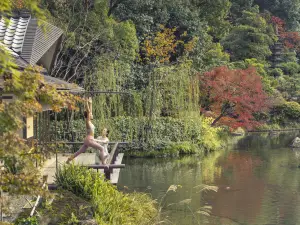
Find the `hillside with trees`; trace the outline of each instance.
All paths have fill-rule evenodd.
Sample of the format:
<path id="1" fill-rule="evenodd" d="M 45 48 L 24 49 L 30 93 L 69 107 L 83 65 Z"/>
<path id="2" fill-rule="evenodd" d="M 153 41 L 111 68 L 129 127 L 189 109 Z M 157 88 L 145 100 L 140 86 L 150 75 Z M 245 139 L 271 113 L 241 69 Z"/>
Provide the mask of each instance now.
<path id="1" fill-rule="evenodd" d="M 95 97 L 95 116 L 99 121 L 98 126 L 110 126 L 116 139 L 122 135 L 131 140 L 138 140 L 144 142 L 155 141 L 181 141 L 174 136 L 166 140 L 158 140 L 162 131 L 157 128 L 164 118 L 179 120 L 183 118 L 197 118 L 201 115 L 210 115 L 214 120 L 213 125 L 235 129 L 238 125 L 247 129 L 256 129 L 260 127 L 296 127 L 298 122 L 300 95 L 300 67 L 298 63 L 300 38 L 299 33 L 299 14 L 297 10 L 300 5 L 297 0 L 285 1 L 277 1 L 275 5 L 269 1 L 242 1 L 238 0 L 198 1 L 185 1 L 179 0 L 158 2 L 153 0 L 77 1 L 58 1 L 53 0 L 42 2 L 49 13 L 47 18 L 64 29 L 66 33 L 52 76 L 75 82 L 90 90 L 127 91 L 131 95 L 104 95 Z M 233 104 L 203 95 L 209 91 L 213 93 L 227 91 L 229 95 L 243 99 L 243 104 L 249 111 L 243 113 L 237 110 L 237 101 Z M 252 91 L 251 86 L 247 87 L 238 79 L 249 80 L 255 89 L 261 87 L 260 93 L 268 96 L 265 102 L 253 96 L 248 98 Z M 210 74 L 222 70 L 223 74 L 211 85 L 207 84 Z M 219 121 L 220 112 L 224 109 L 231 112 Z M 227 82 L 231 82 L 229 89 L 225 90 Z M 254 109 L 251 105 L 260 105 Z M 251 124 L 256 126 L 243 126 Z M 198 126 L 202 126 L 200 120 Z"/>

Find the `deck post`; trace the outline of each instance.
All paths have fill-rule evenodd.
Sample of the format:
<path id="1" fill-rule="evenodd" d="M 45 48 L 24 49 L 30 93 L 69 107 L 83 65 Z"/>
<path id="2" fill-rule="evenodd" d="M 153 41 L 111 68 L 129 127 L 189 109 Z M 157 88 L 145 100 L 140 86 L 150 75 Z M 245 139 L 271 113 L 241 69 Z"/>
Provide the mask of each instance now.
<path id="1" fill-rule="evenodd" d="M 111 156 L 108 160 L 108 163 L 109 165 L 114 164 L 118 153 L 118 143 L 119 145 L 118 141 L 117 144 L 116 142 L 111 152 L 112 155 Z M 109 171 L 110 174 L 113 172 L 113 168 L 110 168 Z M 109 176 L 109 181 L 110 179 L 110 175 Z"/>
<path id="2" fill-rule="evenodd" d="M 104 169 L 105 178 L 108 180 L 112 179 L 111 178 L 111 169 L 108 167 Z"/>

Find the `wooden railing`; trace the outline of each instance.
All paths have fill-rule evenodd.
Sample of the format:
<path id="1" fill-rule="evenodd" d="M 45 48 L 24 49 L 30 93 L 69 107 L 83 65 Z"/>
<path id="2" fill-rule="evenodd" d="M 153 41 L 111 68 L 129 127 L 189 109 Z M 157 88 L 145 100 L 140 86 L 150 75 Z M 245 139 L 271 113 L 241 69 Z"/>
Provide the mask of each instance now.
<path id="1" fill-rule="evenodd" d="M 123 168 L 126 166 L 123 164 L 116 165 L 114 164 L 116 160 L 119 153 L 118 151 L 118 147 L 119 143 L 117 141 L 114 145 L 109 157 L 106 165 L 90 165 L 86 166 L 86 167 L 94 169 L 97 169 L 98 172 L 98 169 L 104 169 L 105 178 L 108 180 L 112 179 L 111 178 L 111 174 L 113 173 L 113 169 L 116 168 Z"/>
<path id="2" fill-rule="evenodd" d="M 125 142 L 120 142 L 122 143 L 116 142 L 111 142 L 108 144 L 114 144 L 106 165 L 100 165 L 96 164 L 90 165 L 83 165 L 83 167 L 86 167 L 91 169 L 95 169 L 98 171 L 99 169 L 103 169 L 106 180 L 111 180 L 112 177 L 111 176 L 114 170 L 114 169 L 118 169 L 125 168 L 125 164 L 115 164 L 118 158 L 117 158 L 119 154 L 119 150 L 118 148 L 119 144 L 127 143 Z M 54 184 L 48 184 L 48 190 L 53 190 L 57 189 L 57 186 Z M 83 143 L 81 142 L 75 142 L 78 143 Z M 121 161 L 120 157 L 119 160 L 120 161 Z M 72 144 L 74 143 L 73 141 Z"/>
<path id="3" fill-rule="evenodd" d="M 36 211 L 36 209 L 40 202 L 41 198 L 41 197 L 42 196 L 38 195 L 34 205 L 33 204 L 32 209 L 30 213 L 30 217 L 32 217 Z M 43 176 L 43 182 L 42 189 L 45 189 L 47 185 L 47 176 Z"/>

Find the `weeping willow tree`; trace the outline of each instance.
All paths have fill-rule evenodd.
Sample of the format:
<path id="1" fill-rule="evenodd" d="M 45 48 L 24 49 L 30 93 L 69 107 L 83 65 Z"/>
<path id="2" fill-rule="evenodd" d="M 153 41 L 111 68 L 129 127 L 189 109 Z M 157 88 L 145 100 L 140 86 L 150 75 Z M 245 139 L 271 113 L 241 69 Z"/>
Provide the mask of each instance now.
<path id="1" fill-rule="evenodd" d="M 126 84 L 127 79 L 130 75 L 131 71 L 131 67 L 129 63 L 119 60 L 110 60 L 108 57 L 104 56 L 98 58 L 97 63 L 97 71 L 95 72 L 93 80 L 87 84 L 86 89 L 91 90 L 101 90 L 109 92 L 105 94 L 95 95 L 93 99 L 93 104 L 94 116 L 98 119 L 99 123 L 97 124 L 98 128 L 102 127 L 107 125 L 106 120 L 113 117 L 124 116 L 142 116 L 143 111 L 142 108 L 142 103 L 139 94 L 135 92 L 124 88 Z M 115 93 L 109 94 L 110 91 L 120 93 Z M 90 77 L 87 77 L 88 82 Z"/>
<path id="2" fill-rule="evenodd" d="M 127 91 L 127 93 L 118 95 L 106 94 L 94 97 L 94 114 L 98 121 L 97 126 L 100 128 L 108 124 L 108 120 L 114 117 L 127 116 L 134 118 L 139 117 L 146 117 L 148 121 L 143 124 L 145 129 L 144 140 L 149 140 L 150 134 L 147 129 L 151 129 L 152 123 L 157 117 L 164 116 L 180 117 L 197 111 L 198 97 L 199 95 L 198 82 L 192 70 L 192 62 L 188 60 L 186 56 L 182 57 L 177 63 L 170 63 L 171 54 L 175 53 L 177 47 L 183 48 L 187 55 L 192 48 L 195 40 L 185 43 L 176 39 L 175 30 L 162 27 L 160 31 L 153 35 L 148 37 L 142 46 L 142 58 L 138 61 L 144 68 L 140 70 L 132 66 L 134 55 L 127 55 L 127 60 L 112 58 L 108 55 L 98 57 L 95 64 L 97 71 L 91 76 L 86 76 L 87 89 L 92 89 L 112 91 Z M 142 77 L 143 82 L 137 81 L 137 77 Z"/>
<path id="3" fill-rule="evenodd" d="M 185 60 L 178 65 L 172 66 L 168 66 L 159 68 L 155 71 L 161 79 L 157 83 L 158 86 L 157 91 L 157 99 L 158 99 L 156 107 L 157 109 L 157 116 L 164 116 L 181 117 L 194 115 L 195 112 L 198 112 L 198 108 L 199 84 L 191 68 L 191 61 Z"/>
<path id="4" fill-rule="evenodd" d="M 122 91 L 125 82 L 130 73 L 130 68 L 137 55 L 139 44 L 137 38 L 134 24 L 129 21 L 119 22 L 109 16 L 109 2 L 105 0 L 86 1 L 70 0 L 64 0 L 58 1 L 52 0 L 42 1 L 49 12 L 48 19 L 63 29 L 65 32 L 53 70 L 51 72 L 51 76 L 57 77 L 80 84 L 88 91 Z M 94 95 L 94 113 L 95 117 L 102 121 L 112 116 L 123 115 L 123 97 L 119 95 Z M 69 121 L 72 122 L 74 115 L 67 115 Z M 99 128 L 104 123 L 98 123 Z M 79 115 L 74 118 L 83 118 Z"/>
<path id="5" fill-rule="evenodd" d="M 194 47 L 198 38 L 194 38 L 186 42 L 175 36 L 176 28 L 171 29 L 161 26 L 161 30 L 152 35 L 147 36 L 143 44 L 142 49 L 143 50 L 141 60 L 144 64 L 148 65 L 150 69 L 149 82 L 146 89 L 145 108 L 145 113 L 148 117 L 145 139 L 147 142 L 152 132 L 153 119 L 158 116 L 176 116 L 192 107 L 193 103 L 189 98 L 191 79 L 193 75 L 191 72 L 191 65 L 185 58 Z M 178 56 L 178 50 L 184 53 L 180 56 Z M 196 84 L 192 90 L 197 92 Z M 186 36 L 186 33 L 185 33 L 180 36 Z"/>
<path id="6" fill-rule="evenodd" d="M 94 4 L 84 4 L 80 1 L 74 0 L 68 0 L 57 1 L 51 0 L 45 2 L 51 15 L 52 20 L 65 29 L 66 34 L 52 75 L 77 82 L 89 91 L 99 90 L 103 91 L 126 92 L 122 94 L 102 94 L 93 96 L 93 111 L 97 133 L 105 126 L 111 130 L 110 139 L 115 140 L 121 140 L 136 141 L 140 143 L 158 142 L 166 135 L 168 140 L 177 141 L 187 139 L 181 138 L 177 139 L 168 135 L 162 125 L 163 124 L 173 130 L 174 135 L 180 136 L 177 130 L 190 134 L 194 131 L 199 134 L 192 126 L 202 127 L 199 118 L 198 100 L 199 92 L 199 84 L 190 55 L 199 41 L 197 37 L 193 37 L 185 32 L 180 32 L 175 28 L 167 28 L 161 25 L 156 33 L 150 33 L 144 37 L 138 36 L 134 25 L 130 20 L 118 22 L 108 13 L 109 9 L 107 1 L 101 0 L 94 1 Z M 76 129 L 83 130 L 84 125 L 74 120 Z M 198 122 L 191 125 L 189 121 L 191 117 Z M 82 118 L 82 116 L 75 116 L 75 118 Z M 163 118 L 171 118 L 179 120 L 166 119 Z M 83 19 L 78 21 L 78 17 Z"/>

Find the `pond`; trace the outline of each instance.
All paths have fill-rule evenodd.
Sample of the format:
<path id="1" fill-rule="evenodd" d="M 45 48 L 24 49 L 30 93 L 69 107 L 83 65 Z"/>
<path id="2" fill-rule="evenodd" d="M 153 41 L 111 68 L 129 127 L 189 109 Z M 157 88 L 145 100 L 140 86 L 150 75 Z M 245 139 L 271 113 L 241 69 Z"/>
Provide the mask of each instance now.
<path id="1" fill-rule="evenodd" d="M 125 192 L 137 191 L 148 193 L 157 201 L 162 210 L 162 219 L 168 224 L 184 224 L 233 225 L 241 224 L 246 225 L 291 225 L 300 224 L 300 150 L 294 150 L 288 147 L 292 141 L 299 133 L 281 133 L 273 135 L 265 134 L 254 134 L 235 140 L 235 144 L 229 144 L 227 150 L 211 153 L 203 157 L 190 156 L 174 159 L 124 159 L 127 168 L 121 170 L 118 187 Z"/>

